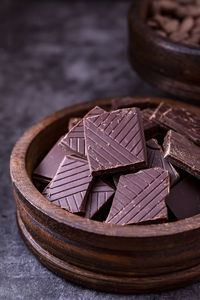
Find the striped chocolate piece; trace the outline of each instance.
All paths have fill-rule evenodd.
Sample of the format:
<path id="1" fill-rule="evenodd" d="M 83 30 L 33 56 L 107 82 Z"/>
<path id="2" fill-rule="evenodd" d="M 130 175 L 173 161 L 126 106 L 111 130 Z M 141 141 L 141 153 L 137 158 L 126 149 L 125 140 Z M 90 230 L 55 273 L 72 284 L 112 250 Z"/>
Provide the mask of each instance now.
<path id="1" fill-rule="evenodd" d="M 191 140 L 196 143 L 200 145 L 200 117 L 196 114 L 183 108 L 178 106 L 172 107 L 164 103 L 161 103 L 155 112 L 154 115 L 152 115 L 151 119 L 156 121 L 163 126 L 169 129 L 173 129 L 173 130 L 182 134 L 186 136 Z"/>
<path id="2" fill-rule="evenodd" d="M 194 176 L 200 179 L 200 147 L 188 139 L 184 136 L 172 130 L 169 130 L 164 140 L 164 157 L 170 162 L 174 165 L 180 168 Z"/>
<path id="3" fill-rule="evenodd" d="M 86 205 L 85 212 L 85 217 L 90 219 L 94 218 L 98 215 L 101 214 L 102 211 L 111 199 L 115 191 L 112 187 L 100 179 L 97 179 L 94 183 L 89 194 Z"/>
<path id="4" fill-rule="evenodd" d="M 150 169 L 142 170 L 136 173 L 124 175 L 120 176 L 119 182 L 117 186 L 117 190 L 114 197 L 110 212 L 105 222 L 114 224 L 125 225 L 139 223 L 153 223 L 158 222 L 167 221 L 168 217 L 167 212 L 167 208 L 165 203 L 165 199 L 169 192 L 169 180 L 168 171 L 164 170 L 160 168 L 152 168 Z"/>
<path id="5" fill-rule="evenodd" d="M 85 213 L 85 205 L 86 201 L 92 182 L 92 178 L 90 175 L 89 166 L 87 161 L 83 159 L 69 157 L 65 157 L 59 167 L 56 174 L 52 180 L 43 192 L 43 195 L 49 200 L 56 205 L 61 207 L 73 213 Z"/>
<path id="6" fill-rule="evenodd" d="M 60 142 L 60 144 L 67 154 L 71 151 L 75 152 L 72 154 L 86 158 L 86 152 L 84 135 L 83 120 L 82 118 L 62 139 Z M 98 115 L 105 112 L 103 109 L 97 106 L 95 107 L 87 113 L 85 117 Z"/>
<path id="7" fill-rule="evenodd" d="M 147 151 L 148 165 L 149 168 L 159 167 L 164 169 L 168 171 L 170 176 L 170 185 L 172 186 L 178 181 L 180 177 L 178 173 L 171 163 L 167 161 L 164 157 L 164 154 L 161 147 L 158 143 L 156 139 L 151 139 L 146 143 L 147 147 Z"/>
<path id="8" fill-rule="evenodd" d="M 74 118 L 70 118 L 68 124 L 68 131 L 70 131 L 74 126 L 78 124 L 79 121 L 80 123 L 81 119 L 82 118 L 76 117 L 72 117 Z"/>
<path id="9" fill-rule="evenodd" d="M 163 114 L 172 107 L 168 104 L 164 102 L 161 102 L 150 117 L 150 121 L 151 120 L 157 123 L 161 126 L 162 126 L 162 122 L 161 124 L 160 119 L 162 115 Z M 164 128 L 166 128 L 165 125 Z"/>
<path id="10" fill-rule="evenodd" d="M 84 118 L 84 126 L 85 138 L 87 149 L 87 155 L 91 172 L 92 175 L 96 175 L 108 173 L 115 173 L 121 171 L 136 170 L 139 168 L 146 167 L 147 162 L 145 141 L 142 122 L 139 109 L 137 108 L 132 108 L 128 109 L 123 109 L 111 112 L 107 112 L 95 117 Z"/>

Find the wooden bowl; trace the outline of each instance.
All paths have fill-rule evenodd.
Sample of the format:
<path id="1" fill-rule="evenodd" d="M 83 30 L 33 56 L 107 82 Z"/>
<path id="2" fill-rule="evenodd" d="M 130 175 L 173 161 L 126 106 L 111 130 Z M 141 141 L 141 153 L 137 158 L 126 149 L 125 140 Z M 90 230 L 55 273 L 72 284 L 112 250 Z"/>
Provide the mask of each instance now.
<path id="1" fill-rule="evenodd" d="M 56 206 L 46 199 L 34 186 L 31 179 L 33 169 L 61 135 L 66 132 L 68 119 L 73 116 L 82 116 L 95 105 L 99 105 L 103 108 L 108 108 L 112 106 L 113 100 L 109 99 L 79 105 L 64 109 L 51 115 L 27 130 L 14 147 L 11 157 L 10 168 L 14 195 L 17 207 L 17 217 L 20 230 L 27 245 L 45 266 L 67 279 L 87 287 L 103 291 L 121 293 L 142 293 L 170 289 L 183 286 L 197 280 L 200 275 L 200 215 L 172 223 L 148 225 L 118 226 L 90 220 L 70 213 Z M 173 105 L 183 105 L 200 114 L 200 108 L 168 100 L 164 100 Z M 114 99 L 114 105 L 123 106 L 123 99 Z M 153 105 L 159 103 L 162 99 L 149 99 Z M 129 104 L 134 106 L 135 100 L 128 98 Z M 141 99 L 141 103 L 145 103 L 146 99 Z"/>
<path id="2" fill-rule="evenodd" d="M 150 7 L 150 1 L 146 0 L 135 0 L 130 9 L 128 17 L 129 35 L 129 56 L 131 64 L 134 69 L 144 80 L 173 95 L 191 100 L 200 101 L 200 47 L 186 45 L 176 42 L 174 42 L 168 38 L 163 37 L 158 34 L 146 24 L 146 20 Z"/>

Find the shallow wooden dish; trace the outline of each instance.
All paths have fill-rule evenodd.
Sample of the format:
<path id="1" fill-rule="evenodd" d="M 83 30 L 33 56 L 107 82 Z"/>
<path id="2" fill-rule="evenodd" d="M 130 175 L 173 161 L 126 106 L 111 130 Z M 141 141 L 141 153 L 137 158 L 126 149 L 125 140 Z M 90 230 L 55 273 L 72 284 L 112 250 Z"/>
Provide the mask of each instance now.
<path id="1" fill-rule="evenodd" d="M 120 293 L 141 293 L 164 290 L 183 286 L 200 279 L 200 215 L 177 222 L 154 225 L 145 225 L 123 226 L 107 224 L 89 220 L 72 214 L 56 206 L 50 202 L 36 189 L 31 180 L 32 171 L 41 159 L 60 136 L 66 132 L 68 119 L 73 116 L 82 116 L 95 105 L 99 105 L 104 108 L 109 108 L 113 104 L 134 106 L 134 99 L 115 99 L 96 101 L 64 109 L 48 117 L 27 130 L 14 147 L 11 157 L 10 168 L 14 195 L 17 207 L 17 217 L 20 230 L 27 245 L 45 266 L 69 280 L 88 287 L 104 291 Z M 174 105 L 183 105 L 200 114 L 200 108 L 198 108 L 170 100 L 164 100 Z M 152 105 L 157 104 L 163 99 L 150 99 Z M 145 103 L 146 99 L 142 98 L 141 103 Z"/>
<path id="2" fill-rule="evenodd" d="M 142 78 L 151 84 L 173 95 L 187 99 L 192 100 L 200 101 L 200 47 L 194 46 L 190 46 L 175 42 L 172 41 L 168 38 L 163 37 L 157 34 L 146 24 L 145 20 L 148 14 L 150 6 L 150 1 L 146 0 L 135 0 L 130 9 L 128 17 L 129 33 L 129 54 L 131 65 Z"/>

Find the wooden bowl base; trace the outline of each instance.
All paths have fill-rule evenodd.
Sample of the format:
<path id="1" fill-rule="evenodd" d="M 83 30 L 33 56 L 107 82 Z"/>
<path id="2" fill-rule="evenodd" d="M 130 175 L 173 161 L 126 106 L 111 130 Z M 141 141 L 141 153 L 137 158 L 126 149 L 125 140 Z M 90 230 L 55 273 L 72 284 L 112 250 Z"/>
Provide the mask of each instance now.
<path id="1" fill-rule="evenodd" d="M 55 273 L 60 276 L 66 279 L 82 286 L 97 290 L 106 292 L 130 294 L 135 293 L 141 293 L 158 292 L 184 286 L 189 283 L 197 281 L 200 277 L 200 266 L 199 264 L 188 269 L 173 273 L 160 275 L 156 276 L 134 277 L 118 277 L 110 276 L 102 274 L 95 273 L 78 267 L 64 261 L 54 256 L 41 247 L 33 238 L 26 228 L 22 220 L 18 211 L 17 212 L 17 220 L 20 231 L 25 242 L 28 247 L 36 256 L 42 264 Z M 158 286 L 158 281 L 160 283 Z"/>

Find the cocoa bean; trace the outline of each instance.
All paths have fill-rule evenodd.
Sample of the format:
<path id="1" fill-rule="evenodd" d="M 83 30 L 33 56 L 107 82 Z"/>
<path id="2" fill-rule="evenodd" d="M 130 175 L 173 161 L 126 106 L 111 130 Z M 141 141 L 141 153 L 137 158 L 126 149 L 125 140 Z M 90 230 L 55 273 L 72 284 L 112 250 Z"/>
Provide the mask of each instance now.
<path id="1" fill-rule="evenodd" d="M 179 29 L 179 31 L 184 32 L 188 32 L 193 28 L 194 24 L 195 23 L 194 18 L 193 19 L 190 15 L 189 17 L 185 17 L 181 23 Z"/>

